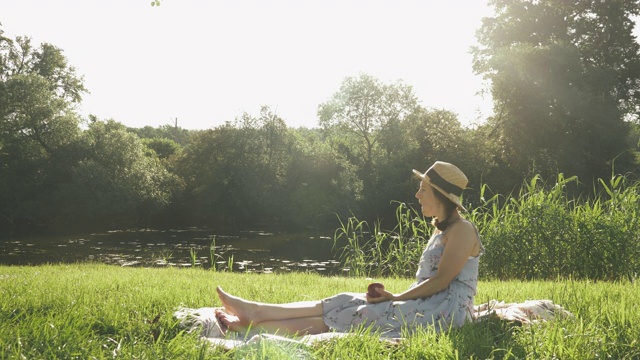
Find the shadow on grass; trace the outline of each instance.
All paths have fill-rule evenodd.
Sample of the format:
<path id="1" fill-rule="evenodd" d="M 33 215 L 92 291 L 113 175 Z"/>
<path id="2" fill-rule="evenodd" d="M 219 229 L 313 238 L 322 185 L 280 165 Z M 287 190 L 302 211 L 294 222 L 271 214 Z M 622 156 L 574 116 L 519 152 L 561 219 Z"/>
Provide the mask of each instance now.
<path id="1" fill-rule="evenodd" d="M 460 328 L 451 330 L 449 336 L 453 345 L 457 350 L 461 358 L 516 358 L 520 359 L 526 357 L 526 351 L 518 342 L 514 340 L 514 333 L 520 330 L 521 324 L 517 322 L 510 322 L 493 315 L 476 322 L 468 323 Z"/>

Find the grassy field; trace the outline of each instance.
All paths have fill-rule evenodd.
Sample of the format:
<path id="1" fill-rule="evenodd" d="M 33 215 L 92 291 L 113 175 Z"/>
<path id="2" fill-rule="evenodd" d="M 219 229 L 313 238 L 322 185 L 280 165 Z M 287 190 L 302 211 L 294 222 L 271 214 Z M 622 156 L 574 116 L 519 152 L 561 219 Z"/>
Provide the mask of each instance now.
<path id="1" fill-rule="evenodd" d="M 0 359 L 172 359 L 265 358 L 370 359 L 393 358 L 409 359 L 476 358 L 557 358 L 561 359 L 640 358 L 640 288 L 636 282 L 590 282 L 565 280 L 541 282 L 500 281 L 480 282 L 476 304 L 492 299 L 514 302 L 529 299 L 550 299 L 574 313 L 574 318 L 520 327 L 495 321 L 468 324 L 461 328 L 437 335 L 428 329 L 407 339 L 398 346 L 391 346 L 368 335 L 335 340 L 312 348 L 299 348 L 265 344 L 228 352 L 199 343 L 196 335 L 183 332 L 171 315 L 178 306 L 199 307 L 220 305 L 214 294 L 215 285 L 221 285 L 231 293 L 261 301 L 282 302 L 318 299 L 338 292 L 364 290 L 371 281 L 365 278 L 325 277 L 311 274 L 263 275 L 216 272 L 199 269 L 170 269 L 124 268 L 95 264 L 25 267 L 0 267 Z M 411 279 L 379 279 L 392 291 L 398 292 L 410 285 Z"/>

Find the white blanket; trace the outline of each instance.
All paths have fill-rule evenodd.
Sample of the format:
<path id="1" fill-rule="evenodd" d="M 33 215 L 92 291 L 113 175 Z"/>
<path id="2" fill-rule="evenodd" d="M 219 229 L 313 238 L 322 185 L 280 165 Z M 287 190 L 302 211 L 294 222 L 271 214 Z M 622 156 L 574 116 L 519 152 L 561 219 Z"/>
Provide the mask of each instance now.
<path id="1" fill-rule="evenodd" d="M 255 335 L 247 340 L 230 334 L 226 336 L 215 315 L 216 308 L 209 307 L 201 308 L 187 308 L 181 307 L 174 313 L 174 317 L 180 321 L 180 325 L 190 333 L 198 330 L 202 338 L 214 345 L 229 349 L 236 348 L 240 346 L 250 346 L 265 341 L 296 345 L 310 345 L 319 341 L 326 341 L 334 338 L 354 335 L 349 333 L 330 332 L 316 335 L 308 335 L 294 338 L 268 334 Z M 482 321 L 494 316 L 504 320 L 524 324 L 552 320 L 557 317 L 565 318 L 573 315 L 559 305 L 555 304 L 550 300 L 530 300 L 520 303 L 506 303 L 502 301 L 492 300 L 486 303 L 475 306 L 474 313 L 474 321 Z M 392 343 L 398 343 L 403 339 L 383 339 Z"/>
<path id="2" fill-rule="evenodd" d="M 504 320 L 517 322 L 523 324 L 527 324 L 539 321 L 543 321 L 552 320 L 558 317 L 564 318 L 572 316 L 572 314 L 559 305 L 555 304 L 550 300 L 530 300 L 520 303 L 505 303 L 502 301 L 492 300 L 486 303 L 475 306 L 475 317 L 476 321 L 480 321 L 491 316 L 496 316 Z"/>

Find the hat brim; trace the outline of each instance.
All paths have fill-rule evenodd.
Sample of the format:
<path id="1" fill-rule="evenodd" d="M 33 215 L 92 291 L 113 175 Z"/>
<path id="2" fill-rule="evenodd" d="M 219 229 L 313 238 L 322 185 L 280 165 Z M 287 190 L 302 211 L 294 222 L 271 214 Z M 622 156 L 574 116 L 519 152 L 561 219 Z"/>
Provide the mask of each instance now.
<path id="1" fill-rule="evenodd" d="M 413 173 L 418 177 L 424 181 L 425 181 L 431 186 L 442 194 L 444 195 L 451 201 L 461 210 L 465 212 L 467 212 L 467 210 L 462 204 L 459 197 L 453 194 L 447 192 L 438 186 L 434 184 L 430 181 L 429 177 L 422 173 L 414 169 L 413 168 Z"/>

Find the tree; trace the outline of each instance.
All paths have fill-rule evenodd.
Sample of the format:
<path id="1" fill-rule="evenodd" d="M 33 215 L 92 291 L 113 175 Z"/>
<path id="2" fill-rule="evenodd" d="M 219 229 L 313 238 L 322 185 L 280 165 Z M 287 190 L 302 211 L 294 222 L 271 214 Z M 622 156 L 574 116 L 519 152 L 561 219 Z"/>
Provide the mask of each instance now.
<path id="1" fill-rule="evenodd" d="M 331 224 L 334 228 L 338 225 L 336 215 L 344 218 L 362 210 L 358 207 L 361 202 L 362 182 L 357 175 L 357 168 L 325 140 L 320 129 L 306 129 L 302 128 L 294 130 L 296 139 L 285 191 L 287 197 L 288 219 L 297 226 L 312 227 L 322 227 Z"/>
<path id="2" fill-rule="evenodd" d="M 410 168 L 424 171 L 434 162 L 438 160 L 450 162 L 463 169 L 470 181 L 469 186 L 478 189 L 482 176 L 488 172 L 491 168 L 484 139 L 480 140 L 475 138 L 475 131 L 462 126 L 455 113 L 441 109 L 429 109 L 420 107 L 396 126 L 392 128 L 386 128 L 379 133 L 381 150 L 377 166 L 376 188 L 378 193 L 374 207 L 380 216 L 392 219 L 396 208 L 395 204 L 390 204 L 390 200 L 395 200 L 407 203 L 415 203 L 414 193 L 418 182 L 411 175 Z M 468 196 L 476 191 L 467 192 Z M 465 201 L 471 200 L 465 197 Z"/>
<path id="3" fill-rule="evenodd" d="M 523 175 L 532 164 L 546 176 L 562 171 L 586 179 L 604 176 L 610 171 L 611 163 L 615 158 L 617 165 L 629 164 L 631 158 L 627 141 L 629 129 L 626 119 L 638 119 L 640 102 L 640 47 L 632 34 L 634 24 L 631 17 L 640 13 L 637 0 L 568 2 L 559 0 L 533 1 L 494 0 L 490 2 L 496 9 L 495 17 L 485 18 L 477 36 L 481 45 L 474 49 L 474 70 L 490 81 L 496 115 L 489 120 L 491 141 L 498 143 L 498 157 L 511 169 Z"/>
<path id="4" fill-rule="evenodd" d="M 384 84 L 370 75 L 363 74 L 357 77 L 347 77 L 343 82 L 338 92 L 334 94 L 328 102 L 319 105 L 318 114 L 320 124 L 325 128 L 335 127 L 340 130 L 350 132 L 360 139 L 363 152 L 363 161 L 365 168 L 370 167 L 374 148 L 378 141 L 377 131 L 393 123 L 402 121 L 407 115 L 412 113 L 417 108 L 417 99 L 411 86 L 406 85 L 399 81 L 393 84 Z"/>
<path id="5" fill-rule="evenodd" d="M 45 221 L 56 216 L 56 205 L 51 196 L 61 184 L 68 180 L 71 168 L 78 155 L 77 142 L 79 135 L 79 117 L 74 113 L 73 105 L 81 100 L 81 95 L 86 92 L 82 79 L 75 74 L 75 69 L 69 66 L 61 50 L 49 44 L 43 44 L 38 48 L 32 47 L 30 38 L 18 37 L 14 41 L 3 36 L 0 29 L 0 165 L 0 215 L 12 226 L 17 223 L 33 223 Z"/>
<path id="6" fill-rule="evenodd" d="M 127 130 L 135 134 L 142 139 L 152 139 L 156 138 L 161 139 L 168 139 L 173 141 L 179 145 L 184 146 L 188 143 L 191 131 L 190 130 L 181 128 L 176 125 L 163 125 L 156 128 L 149 126 L 145 126 L 141 128 L 127 128 Z"/>
<path id="7" fill-rule="evenodd" d="M 143 144 L 149 148 L 153 153 L 157 157 L 162 160 L 165 160 L 177 153 L 180 149 L 180 145 L 178 145 L 175 141 L 165 138 L 147 138 L 142 140 Z"/>
<path id="8" fill-rule="evenodd" d="M 66 219 L 82 220 L 98 226 L 147 226 L 152 219 L 158 219 L 164 210 L 181 190 L 183 185 L 179 178 L 166 170 L 157 157 L 150 157 L 145 155 L 147 148 L 137 136 L 127 131 L 125 126 L 113 120 L 102 121 L 94 120 L 82 135 L 82 159 L 74 166 L 71 180 L 60 191 L 57 195 L 61 210 Z"/>
<path id="9" fill-rule="evenodd" d="M 213 129 L 193 134 L 189 143 L 176 161 L 176 171 L 187 181 L 187 208 L 195 217 L 210 225 L 215 224 L 253 225 L 262 221 L 271 221 L 282 219 L 287 197 L 283 192 L 289 170 L 293 139 L 283 120 L 266 107 L 262 107 L 259 117 L 245 113 L 233 123 L 228 123 Z"/>
<path id="10" fill-rule="evenodd" d="M 339 90 L 329 100 L 318 107 L 318 114 L 320 125 L 329 133 L 337 138 L 336 143 L 348 157 L 353 158 L 353 163 L 359 167 L 359 177 L 363 180 L 365 199 L 370 198 L 376 194 L 374 175 L 374 154 L 379 144 L 381 130 L 393 128 L 416 110 L 418 102 L 412 87 L 399 81 L 389 84 L 384 84 L 379 80 L 369 75 L 362 74 L 357 77 L 347 77 L 343 82 Z"/>

